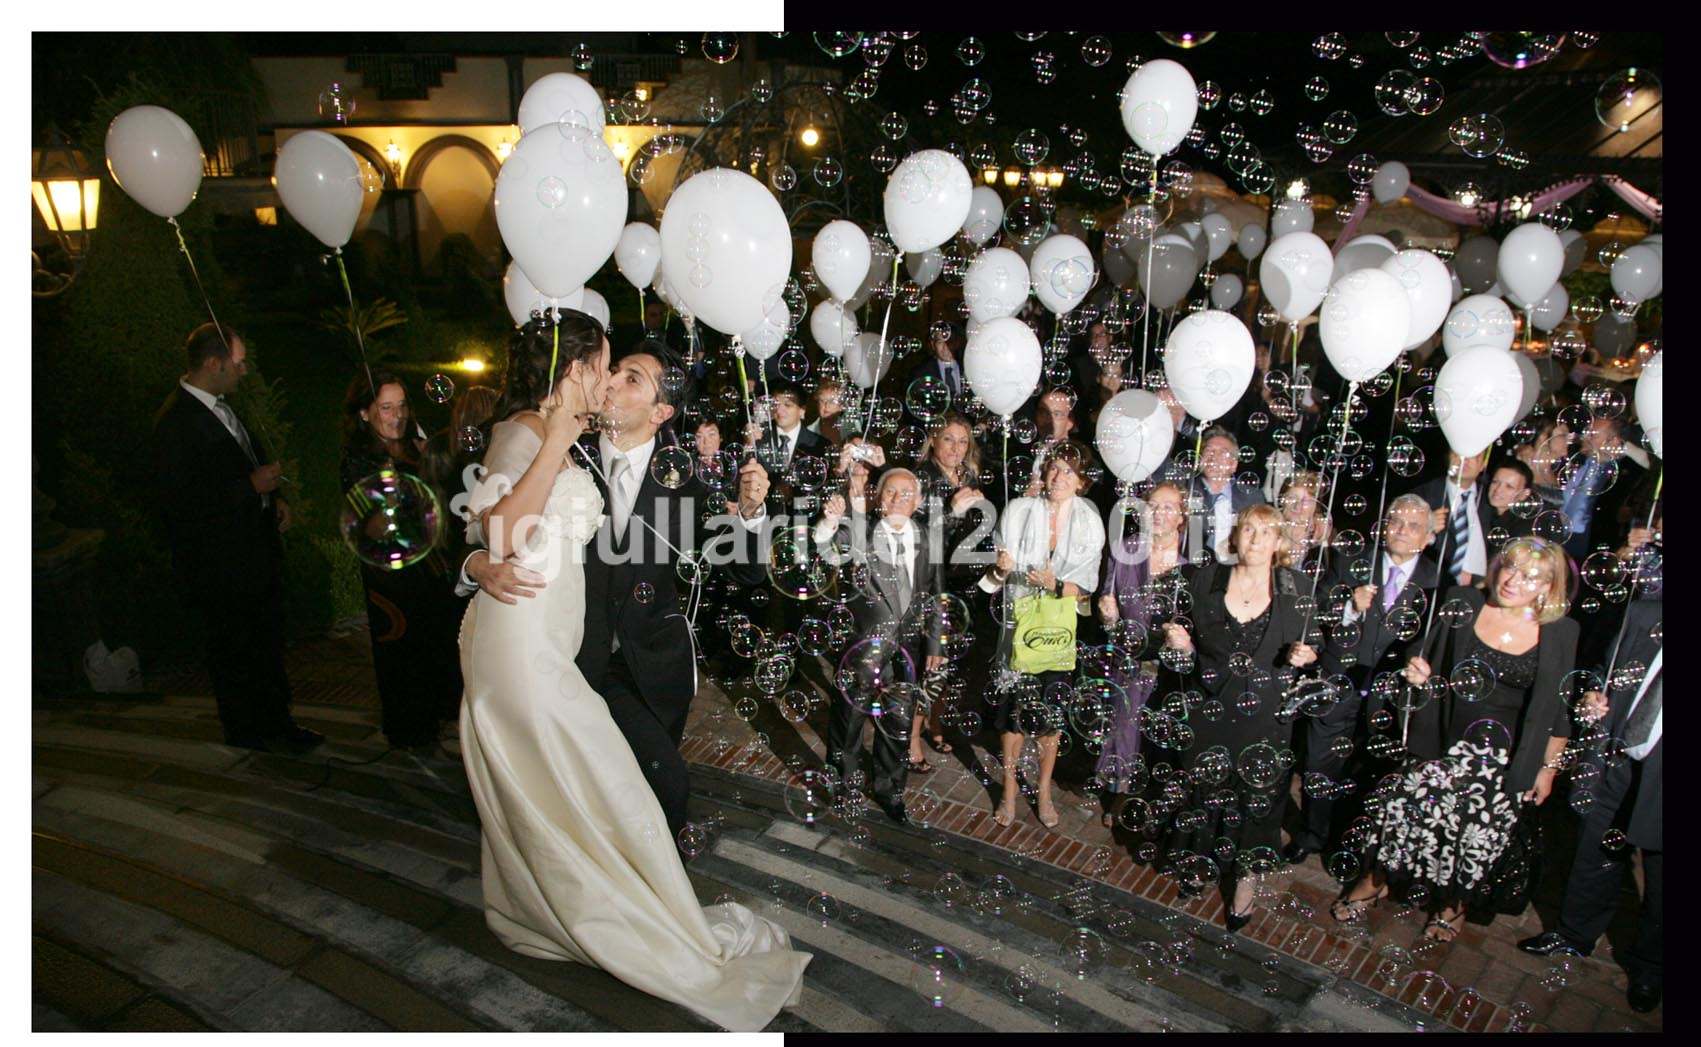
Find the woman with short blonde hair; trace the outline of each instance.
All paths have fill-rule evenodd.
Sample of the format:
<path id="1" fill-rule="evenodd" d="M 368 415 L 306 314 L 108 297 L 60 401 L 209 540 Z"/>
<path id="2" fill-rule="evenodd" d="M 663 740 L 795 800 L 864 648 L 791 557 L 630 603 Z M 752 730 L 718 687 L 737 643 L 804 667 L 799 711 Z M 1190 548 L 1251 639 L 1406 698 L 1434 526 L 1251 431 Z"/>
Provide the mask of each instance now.
<path id="1" fill-rule="evenodd" d="M 1372 797 L 1365 810 L 1372 822 L 1363 854 L 1370 873 L 1331 909 L 1337 921 L 1355 920 L 1393 890 L 1417 890 L 1436 909 L 1423 934 L 1430 940 L 1452 942 L 1468 909 L 1483 913 L 1501 910 L 1528 890 L 1527 881 L 1509 877 L 1500 858 L 1514 845 L 1517 822 L 1549 797 L 1571 727 L 1564 681 L 1575 665 L 1579 626 L 1566 616 L 1570 562 L 1559 545 L 1528 536 L 1509 543 L 1487 568 L 1485 590 L 1455 586 L 1443 596 L 1431 632 L 1412 644 L 1403 679 L 1414 688 L 1429 688 L 1432 678 L 1447 683 L 1404 713 L 1406 747 L 1419 766 Z"/>

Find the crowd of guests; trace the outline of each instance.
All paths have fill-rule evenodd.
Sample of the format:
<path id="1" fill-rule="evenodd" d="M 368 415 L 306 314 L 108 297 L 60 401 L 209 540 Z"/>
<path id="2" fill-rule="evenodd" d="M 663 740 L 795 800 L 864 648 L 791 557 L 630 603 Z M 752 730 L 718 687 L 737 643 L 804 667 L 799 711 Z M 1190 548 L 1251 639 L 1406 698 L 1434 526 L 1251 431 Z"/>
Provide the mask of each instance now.
<path id="1" fill-rule="evenodd" d="M 1428 909 L 1427 938 L 1451 941 L 1465 920 L 1524 908 L 1531 862 L 1520 853 L 1534 809 L 1559 794 L 1583 819 L 1560 925 L 1523 946 L 1533 952 L 1590 951 L 1611 917 L 1628 855 L 1639 851 L 1644 884 L 1641 937 L 1629 957 L 1632 1005 L 1649 1010 L 1660 996 L 1660 517 L 1651 463 L 1623 412 L 1589 409 L 1576 386 L 1558 390 L 1486 453 L 1461 459 L 1410 406 L 1439 358 L 1411 362 L 1398 393 L 1372 383 L 1352 409 L 1352 447 L 1333 443 L 1345 386 L 1308 338 L 1295 361 L 1262 345 L 1248 392 L 1223 419 L 1193 419 L 1165 392 L 1177 435 L 1168 461 L 1140 485 L 1118 484 L 1091 448 L 1098 411 L 1129 379 L 1125 331 L 1102 319 L 1055 347 L 1049 379 L 1008 430 L 973 403 L 963 372 L 963 332 L 943 322 L 872 391 L 857 389 L 824 357 L 802 383 L 761 374 L 741 388 L 718 352 L 683 361 L 705 387 L 664 439 L 686 449 L 715 514 L 734 508 L 741 462 L 755 454 L 774 478 L 768 515 L 793 524 L 815 586 L 746 585 L 713 575 L 699 616 L 700 652 L 728 688 L 783 699 L 751 677 L 772 640 L 821 660 L 824 673 L 802 666 L 786 693 L 812 679 L 822 701 L 807 705 L 843 795 L 867 791 L 890 818 L 906 822 L 905 788 L 945 758 L 980 772 L 994 820 L 1058 825 L 1058 780 L 1101 795 L 1104 824 L 1139 857 L 1174 875 L 1189 893 L 1220 887 L 1230 930 L 1250 919 L 1258 876 L 1316 856 L 1344 885 L 1333 917 L 1350 922 L 1392 895 Z M 276 529 L 288 519 L 274 470 L 219 399 L 241 374 L 241 338 L 206 327 L 189 338 L 189 376 L 161 419 L 161 497 L 186 587 L 213 627 L 209 659 L 230 744 L 298 749 L 315 743 L 289 721 L 278 638 L 230 608 L 217 534 L 239 534 L 274 593 Z M 404 572 L 362 566 L 386 735 L 397 748 L 432 746 L 459 703 L 457 575 L 466 537 L 452 520 L 438 551 Z M 347 396 L 342 484 L 390 467 L 420 474 L 452 505 L 498 406 L 495 389 L 461 390 L 448 429 L 428 438 L 413 422 L 404 381 L 377 371 L 357 377 Z M 649 345 L 679 341 L 664 317 L 647 319 Z"/>

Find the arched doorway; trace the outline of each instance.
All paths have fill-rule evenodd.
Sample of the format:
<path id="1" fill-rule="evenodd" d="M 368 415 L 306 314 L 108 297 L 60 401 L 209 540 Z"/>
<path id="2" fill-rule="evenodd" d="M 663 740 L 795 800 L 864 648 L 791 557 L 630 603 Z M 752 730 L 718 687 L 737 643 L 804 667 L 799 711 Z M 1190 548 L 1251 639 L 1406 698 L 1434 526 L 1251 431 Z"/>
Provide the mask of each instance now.
<path id="1" fill-rule="evenodd" d="M 369 143 L 353 136 L 334 135 L 342 142 L 349 147 L 354 154 L 361 169 L 363 184 L 369 188 L 363 198 L 360 212 L 355 225 L 354 236 L 358 237 L 365 232 L 380 201 L 381 193 L 374 187 L 389 188 L 391 183 L 388 164 L 382 155 Z"/>
<path id="2" fill-rule="evenodd" d="M 469 236 L 476 250 L 494 272 L 501 261 L 501 243 L 492 200 L 499 163 L 490 150 L 481 143 L 461 135 L 443 135 L 428 142 L 417 150 L 403 173 L 403 186 L 419 189 L 418 220 L 420 256 L 427 272 L 440 272 L 440 249 L 445 238 L 459 233 Z"/>

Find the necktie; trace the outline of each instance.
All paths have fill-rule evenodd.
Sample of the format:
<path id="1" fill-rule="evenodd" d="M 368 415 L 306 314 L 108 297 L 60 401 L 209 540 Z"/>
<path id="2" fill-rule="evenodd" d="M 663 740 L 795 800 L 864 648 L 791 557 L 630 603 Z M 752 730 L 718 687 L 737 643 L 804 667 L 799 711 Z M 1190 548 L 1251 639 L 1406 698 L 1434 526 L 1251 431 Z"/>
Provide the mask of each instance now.
<path id="1" fill-rule="evenodd" d="M 958 371 L 955 363 L 944 363 L 942 368 L 951 397 L 956 398 L 959 394 L 959 386 Z"/>
<path id="2" fill-rule="evenodd" d="M 1453 544 L 1450 549 L 1447 570 L 1450 578 L 1457 578 L 1463 568 L 1468 550 L 1470 501 L 1465 491 L 1459 491 L 1450 524 L 1450 538 Z"/>
<path id="3" fill-rule="evenodd" d="M 785 434 L 780 434 L 779 439 L 779 456 L 782 463 L 789 464 L 792 449 L 790 436 Z"/>
<path id="4" fill-rule="evenodd" d="M 1577 473 L 1573 488 L 1569 491 L 1562 506 L 1562 510 L 1569 520 L 1573 534 L 1586 532 L 1592 515 L 1595 478 L 1598 468 L 1597 461 L 1591 457 Z"/>
<path id="5" fill-rule="evenodd" d="M 1384 583 L 1383 594 L 1383 612 L 1389 611 L 1397 601 L 1405 580 L 1404 573 L 1400 567 L 1391 565 Z"/>
<path id="6" fill-rule="evenodd" d="M 221 398 L 214 400 L 214 406 L 226 426 L 230 430 L 251 463 L 258 466 L 257 457 L 248 433 L 235 414 L 234 410 Z"/>
<path id="7" fill-rule="evenodd" d="M 909 607 L 912 596 L 912 584 L 905 554 L 905 539 L 900 535 L 888 532 L 897 582 L 898 600 L 898 610 L 901 615 Z"/>
<path id="8" fill-rule="evenodd" d="M 614 533 L 619 536 L 624 534 L 631 506 L 631 481 L 634 474 L 631 463 L 625 454 L 615 453 L 610 468 L 611 519 L 614 526 Z"/>
<path id="9" fill-rule="evenodd" d="M 1646 691 L 1631 711 L 1622 732 L 1623 743 L 1627 748 L 1645 744 L 1651 733 L 1653 724 L 1663 708 L 1662 687 L 1663 666 L 1654 676 Z"/>

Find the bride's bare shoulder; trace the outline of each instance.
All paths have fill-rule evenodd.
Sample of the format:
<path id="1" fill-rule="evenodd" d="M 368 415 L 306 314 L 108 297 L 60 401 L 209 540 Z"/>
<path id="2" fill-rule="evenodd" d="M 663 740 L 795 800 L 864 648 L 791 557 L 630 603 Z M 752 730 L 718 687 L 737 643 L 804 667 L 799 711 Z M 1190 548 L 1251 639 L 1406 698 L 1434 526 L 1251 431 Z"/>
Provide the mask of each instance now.
<path id="1" fill-rule="evenodd" d="M 521 411 L 509 417 L 506 421 L 510 423 L 522 426 L 540 439 L 544 437 L 545 430 L 541 414 L 535 411 Z"/>

